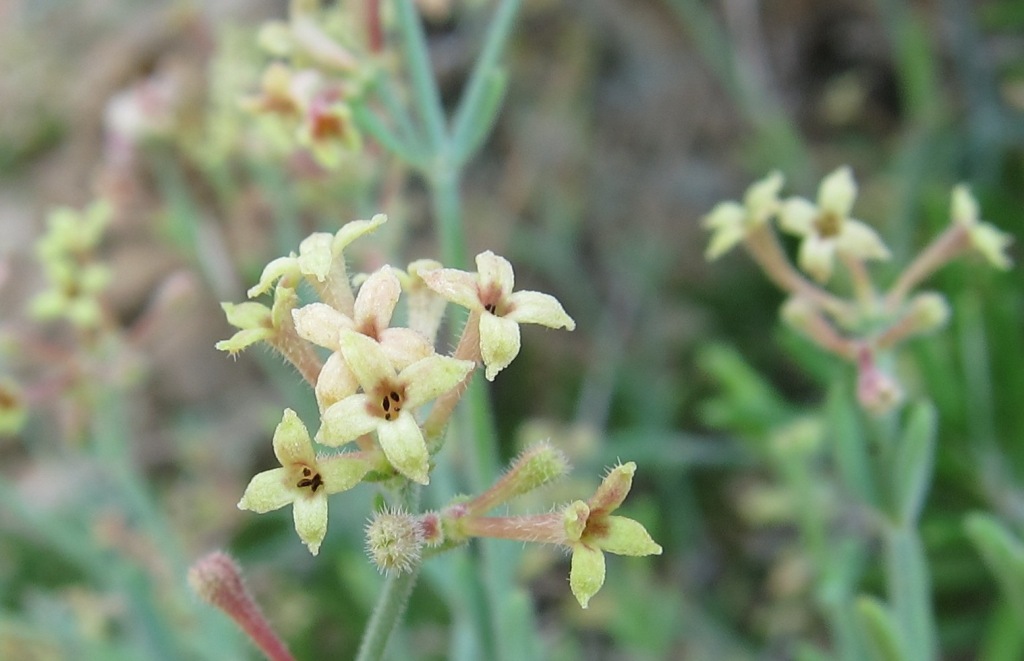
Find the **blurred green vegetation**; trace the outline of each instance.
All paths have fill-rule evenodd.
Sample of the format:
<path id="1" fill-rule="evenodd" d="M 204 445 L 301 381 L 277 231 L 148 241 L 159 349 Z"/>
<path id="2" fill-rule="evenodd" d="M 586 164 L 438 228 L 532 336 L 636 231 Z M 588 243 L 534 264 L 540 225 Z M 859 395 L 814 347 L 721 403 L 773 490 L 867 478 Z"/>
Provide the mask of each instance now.
<path id="1" fill-rule="evenodd" d="M 607 585 L 583 612 L 566 585 L 568 559 L 552 549 L 526 548 L 505 572 L 522 590 L 507 597 L 535 615 L 536 638 L 522 643 L 552 659 L 900 659 L 898 601 L 886 593 L 889 542 L 857 503 L 892 505 L 924 497 L 916 530 L 927 565 L 941 659 L 1008 660 L 1024 655 L 1024 273 L 990 271 L 978 260 L 954 264 L 927 283 L 953 304 L 949 327 L 902 350 L 896 368 L 911 401 L 934 403 L 934 478 L 915 493 L 914 433 L 889 455 L 853 397 L 854 375 L 776 321 L 781 297 L 742 254 L 706 265 L 700 216 L 774 167 L 786 173 L 790 193 L 810 196 L 820 176 L 842 162 L 853 165 L 862 190 L 854 213 L 877 227 L 902 265 L 948 223 L 949 189 L 969 182 L 988 221 L 1018 238 L 1024 234 L 1024 15 L 1018 2 L 739 3 L 672 0 L 569 2 L 525 1 L 507 54 L 505 103 L 462 188 L 469 252 L 491 248 L 512 260 L 523 286 L 556 294 L 580 326 L 572 335 L 525 331 L 524 352 L 490 389 L 503 460 L 543 436 L 567 452 L 577 468 L 569 480 L 516 507 L 535 512 L 586 493 L 618 458 L 639 463 L 638 481 L 628 509 L 666 549 L 659 559 L 612 558 Z M 99 0 L 88 3 L 10 3 L 0 35 L 0 235 L 0 300 L 0 375 L 23 383 L 32 414 L 21 433 L 0 441 L 0 659 L 249 659 L 256 655 L 225 619 L 187 593 L 184 569 L 207 549 L 226 547 L 238 558 L 259 601 L 299 659 L 352 657 L 382 581 L 362 551 L 362 531 L 375 495 L 367 485 L 343 495 L 317 559 L 297 543 L 288 510 L 261 516 L 238 513 L 234 506 L 251 474 L 271 466 L 270 434 L 283 406 L 313 420 L 317 405 L 297 374 L 263 351 L 230 361 L 211 347 L 230 333 L 215 302 L 240 299 L 268 259 L 290 252 L 307 233 L 385 210 L 393 221 L 352 257 L 366 268 L 440 254 L 425 182 L 373 147 L 335 173 L 305 176 L 304 166 L 247 143 L 253 128 L 234 100 L 256 89 L 264 58 L 254 44 L 258 22 L 283 13 L 283 2 L 249 7 Z M 84 347 L 72 332 L 24 319 L 25 302 L 41 288 L 31 246 L 52 204 L 85 204 L 97 189 L 117 195 L 130 211 L 103 248 L 118 278 L 110 301 L 123 325 L 113 343 Z M 427 563 L 391 658 L 478 659 L 495 643 L 482 592 L 498 561 L 473 545 Z M 99 137 L 110 98 L 155 74 L 176 81 L 175 129 L 146 141 L 129 163 L 116 168 Z M 445 103 L 452 106 L 467 79 L 494 2 L 433 2 L 426 22 Z M 436 507 L 466 489 L 470 451 L 451 446 L 435 476 Z M 187 291 L 166 305 L 154 293 L 184 274 Z M 929 427 L 924 404 L 906 415 L 907 429 Z M 817 439 L 795 450 L 779 440 L 802 434 Z M 65 383 L 67 364 L 97 379 Z M 882 264 L 875 271 L 884 283 L 898 268 Z"/>

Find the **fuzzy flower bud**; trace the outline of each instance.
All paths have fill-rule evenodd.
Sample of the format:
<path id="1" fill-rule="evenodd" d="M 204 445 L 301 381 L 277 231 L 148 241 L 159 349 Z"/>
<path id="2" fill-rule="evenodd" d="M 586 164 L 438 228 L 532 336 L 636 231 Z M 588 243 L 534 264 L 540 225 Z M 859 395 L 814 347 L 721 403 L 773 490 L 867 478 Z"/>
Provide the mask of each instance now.
<path id="1" fill-rule="evenodd" d="M 568 473 L 570 469 L 569 461 L 562 452 L 547 442 L 540 442 L 524 451 L 512 463 L 509 469 L 492 487 L 469 503 L 468 508 L 472 514 L 482 514 L 507 501 L 530 492 L 560 478 Z"/>
<path id="2" fill-rule="evenodd" d="M 879 368 L 870 350 L 864 349 L 858 359 L 857 398 L 864 410 L 873 415 L 880 416 L 890 412 L 904 400 L 904 391 L 896 379 Z"/>
<path id="3" fill-rule="evenodd" d="M 267 621 L 244 583 L 240 569 L 233 559 L 225 553 L 218 551 L 209 554 L 199 560 L 188 570 L 188 582 L 197 595 L 207 602 L 225 612 L 249 637 L 256 646 L 272 661 L 294 661 L 293 657 Z"/>
<path id="4" fill-rule="evenodd" d="M 375 514 L 366 527 L 366 547 L 368 554 L 381 573 L 388 575 L 411 572 L 418 564 L 421 558 L 421 552 L 424 541 L 421 527 L 414 516 L 398 510 L 384 510 Z"/>

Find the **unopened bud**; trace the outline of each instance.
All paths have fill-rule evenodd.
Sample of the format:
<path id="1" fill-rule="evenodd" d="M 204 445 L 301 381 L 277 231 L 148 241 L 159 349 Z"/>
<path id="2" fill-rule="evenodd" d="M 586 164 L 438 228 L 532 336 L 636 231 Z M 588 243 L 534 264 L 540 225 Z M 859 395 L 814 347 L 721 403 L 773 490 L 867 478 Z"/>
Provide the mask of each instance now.
<path id="1" fill-rule="evenodd" d="M 569 461 L 562 452 L 547 442 L 540 442 L 524 451 L 514 460 L 506 473 L 488 490 L 467 505 L 473 514 L 482 514 L 507 501 L 530 492 L 560 478 L 568 473 L 570 469 Z"/>
<path id="2" fill-rule="evenodd" d="M 904 392 L 898 381 L 878 367 L 870 351 L 864 350 L 858 361 L 857 397 L 863 409 L 872 415 L 881 416 L 891 411 L 904 400 Z"/>
<path id="3" fill-rule="evenodd" d="M 933 292 L 925 292 L 914 297 L 910 302 L 908 308 L 908 320 L 912 325 L 911 334 L 923 334 L 939 329 L 947 323 L 951 315 L 949 304 L 943 295 Z"/>
<path id="4" fill-rule="evenodd" d="M 209 554 L 199 560 L 188 570 L 188 582 L 196 594 L 231 617 L 261 651 L 272 661 L 294 661 L 293 657 L 267 621 L 244 584 L 240 569 L 233 559 L 224 552 L 217 551 Z"/>
<path id="5" fill-rule="evenodd" d="M 386 510 L 377 513 L 366 527 L 366 548 L 371 559 L 382 573 L 388 575 L 392 573 L 401 574 L 412 571 L 420 561 L 422 548 L 424 541 L 421 528 L 415 517 L 407 513 L 395 510 Z"/>

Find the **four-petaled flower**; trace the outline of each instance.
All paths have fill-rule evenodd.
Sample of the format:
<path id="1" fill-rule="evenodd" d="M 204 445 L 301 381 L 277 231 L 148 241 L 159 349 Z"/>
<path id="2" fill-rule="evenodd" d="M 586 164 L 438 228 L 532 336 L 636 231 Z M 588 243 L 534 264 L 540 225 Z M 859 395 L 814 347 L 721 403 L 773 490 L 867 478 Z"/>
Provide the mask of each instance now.
<path id="1" fill-rule="evenodd" d="M 397 275 L 390 266 L 385 266 L 366 278 L 355 299 L 353 316 L 349 316 L 324 303 L 313 303 L 292 311 L 297 332 L 302 338 L 333 351 L 320 373 L 315 386 L 315 392 L 321 411 L 357 391 L 358 382 L 341 353 L 340 338 L 342 330 L 352 330 L 377 340 L 395 369 L 401 370 L 419 360 L 434 354 L 433 348 L 423 336 L 409 328 L 389 328 L 390 322 L 401 292 L 401 286 Z"/>
<path id="2" fill-rule="evenodd" d="M 1011 236 L 997 229 L 993 225 L 981 221 L 978 204 L 967 186 L 961 184 L 955 187 L 952 194 L 951 215 L 954 223 L 966 230 L 972 246 L 983 255 L 987 261 L 998 269 L 1005 270 L 1009 269 L 1012 264 L 1005 251 L 1012 241 Z"/>
<path id="3" fill-rule="evenodd" d="M 582 607 L 586 608 L 591 597 L 602 587 L 605 577 L 605 565 L 604 552 L 632 556 L 643 556 L 662 553 L 662 547 L 654 542 L 643 526 L 638 522 L 628 518 L 612 515 L 629 493 L 636 468 L 635 462 L 628 462 L 612 469 L 594 494 L 587 502 L 575 501 L 563 511 L 566 538 L 572 552 L 570 575 L 570 588 Z"/>
<path id="4" fill-rule="evenodd" d="M 849 217 L 857 192 L 857 187 L 849 167 L 844 166 L 839 168 L 824 178 L 820 184 L 816 204 L 799 197 L 790 198 L 783 203 L 779 221 L 782 228 L 791 233 L 804 237 L 799 250 L 798 261 L 802 269 L 820 282 L 826 282 L 832 274 L 835 253 L 840 253 L 855 258 L 884 260 L 890 257 L 889 251 L 875 231 L 863 222 Z"/>
<path id="5" fill-rule="evenodd" d="M 259 473 L 252 478 L 238 504 L 238 508 L 263 513 L 278 509 L 292 503 L 296 531 L 313 555 L 317 554 L 327 529 L 327 496 L 347 490 L 358 484 L 373 466 L 372 461 L 357 453 L 342 454 L 325 458 L 316 456 L 306 427 L 292 409 L 286 409 L 273 437 L 274 452 L 282 467 Z"/>
<path id="6" fill-rule="evenodd" d="M 363 389 L 362 393 L 350 395 L 328 407 L 322 414 L 322 425 L 316 439 L 323 444 L 337 447 L 375 430 L 381 448 L 392 466 L 409 479 L 424 484 L 428 484 L 429 456 L 421 430 L 411 411 L 457 386 L 475 368 L 475 363 L 437 355 L 423 358 L 397 372 L 383 349 L 374 339 L 350 330 L 342 330 L 340 340 L 340 350 L 351 371 Z"/>
<path id="7" fill-rule="evenodd" d="M 740 242 L 751 232 L 766 224 L 777 212 L 780 204 L 778 196 L 785 180 L 780 172 L 773 171 L 763 179 L 752 184 L 747 190 L 742 204 L 732 201 L 722 202 L 716 205 L 703 221 L 703 227 L 713 233 L 704 257 L 709 260 L 716 259 Z"/>
<path id="8" fill-rule="evenodd" d="M 553 296 L 533 291 L 513 291 L 514 275 L 511 263 L 488 250 L 476 256 L 477 273 L 445 268 L 421 273 L 428 286 L 450 301 L 479 313 L 480 356 L 485 366 L 486 379 L 491 380 L 516 357 L 520 349 L 520 323 L 534 323 L 553 328 L 575 329 L 575 323 Z"/>

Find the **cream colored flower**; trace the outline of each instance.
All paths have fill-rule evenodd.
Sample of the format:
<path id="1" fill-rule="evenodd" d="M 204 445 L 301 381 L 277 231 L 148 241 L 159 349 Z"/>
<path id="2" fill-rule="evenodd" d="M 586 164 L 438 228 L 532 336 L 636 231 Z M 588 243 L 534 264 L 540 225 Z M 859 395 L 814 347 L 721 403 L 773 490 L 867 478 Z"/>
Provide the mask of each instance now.
<path id="1" fill-rule="evenodd" d="M 253 477 L 238 504 L 239 509 L 263 513 L 292 504 L 295 528 L 299 536 L 313 555 L 317 554 L 327 529 L 327 496 L 350 489 L 361 481 L 372 466 L 371 462 L 357 454 L 342 454 L 327 458 L 317 458 L 306 428 L 292 409 L 286 409 L 273 437 L 273 448 L 281 467 L 262 472 Z"/>
<path id="2" fill-rule="evenodd" d="M 434 354 L 433 348 L 423 336 L 409 328 L 389 328 L 390 322 L 401 292 L 401 286 L 396 271 L 389 266 L 385 266 L 368 277 L 361 287 L 355 300 L 353 318 L 323 303 L 312 303 L 292 312 L 298 336 L 333 351 L 320 373 L 315 390 L 321 412 L 342 398 L 357 392 L 358 382 L 341 354 L 340 338 L 342 330 L 352 330 L 377 340 L 394 368 L 400 370 L 423 358 Z"/>
<path id="3" fill-rule="evenodd" d="M 473 362 L 435 355 L 421 359 L 397 372 L 381 346 L 370 337 L 345 329 L 340 337 L 340 351 L 364 392 L 344 398 L 327 408 L 322 415 L 322 426 L 316 438 L 321 444 L 338 446 L 375 431 L 380 447 L 393 467 L 411 480 L 424 484 L 428 484 L 429 456 L 422 433 L 411 411 L 457 386 L 475 366 Z"/>
<path id="4" fill-rule="evenodd" d="M 780 226 L 788 232 L 804 237 L 799 250 L 798 261 L 802 269 L 820 282 L 826 282 L 832 274 L 835 254 L 840 253 L 856 258 L 882 260 L 890 258 L 889 251 L 875 231 L 863 222 L 849 217 L 857 191 L 857 187 L 849 167 L 844 166 L 834 171 L 822 180 L 818 193 L 817 205 L 803 198 L 794 197 L 785 201 L 780 212 Z"/>
<path id="5" fill-rule="evenodd" d="M 1012 242 L 1012 236 L 999 230 L 989 223 L 981 221 L 978 204 L 967 186 L 962 184 L 955 187 L 952 194 L 951 213 L 953 222 L 967 230 L 972 246 L 983 255 L 986 260 L 995 267 L 1001 270 L 1006 270 L 1012 267 L 1012 263 L 1005 251 Z"/>
<path id="6" fill-rule="evenodd" d="M 426 284 L 446 299 L 480 314 L 479 329 L 481 357 L 486 368 L 486 379 L 491 380 L 519 354 L 521 344 L 519 324 L 534 323 L 553 328 L 566 328 L 574 331 L 575 323 L 553 296 L 533 291 L 513 291 L 514 275 L 511 263 L 488 250 L 476 256 L 477 274 L 454 269 L 439 269 L 421 273 Z"/>
<path id="7" fill-rule="evenodd" d="M 654 542 L 643 526 L 635 520 L 610 514 L 619 508 L 630 490 L 637 464 L 630 461 L 611 470 L 593 496 L 586 502 L 576 501 L 568 506 L 563 513 L 566 537 L 572 551 L 570 574 L 570 587 L 582 607 L 586 608 L 590 599 L 602 586 L 605 579 L 605 565 L 604 552 L 632 556 L 643 556 L 662 553 L 662 547 Z"/>
<path id="8" fill-rule="evenodd" d="M 743 204 L 732 201 L 721 202 L 703 220 L 703 227 L 713 233 L 705 253 L 706 260 L 715 260 L 739 243 L 752 231 L 764 225 L 777 213 L 779 206 L 778 195 L 784 183 L 783 175 L 777 171 L 773 171 L 763 179 L 752 184 L 745 193 Z"/>

